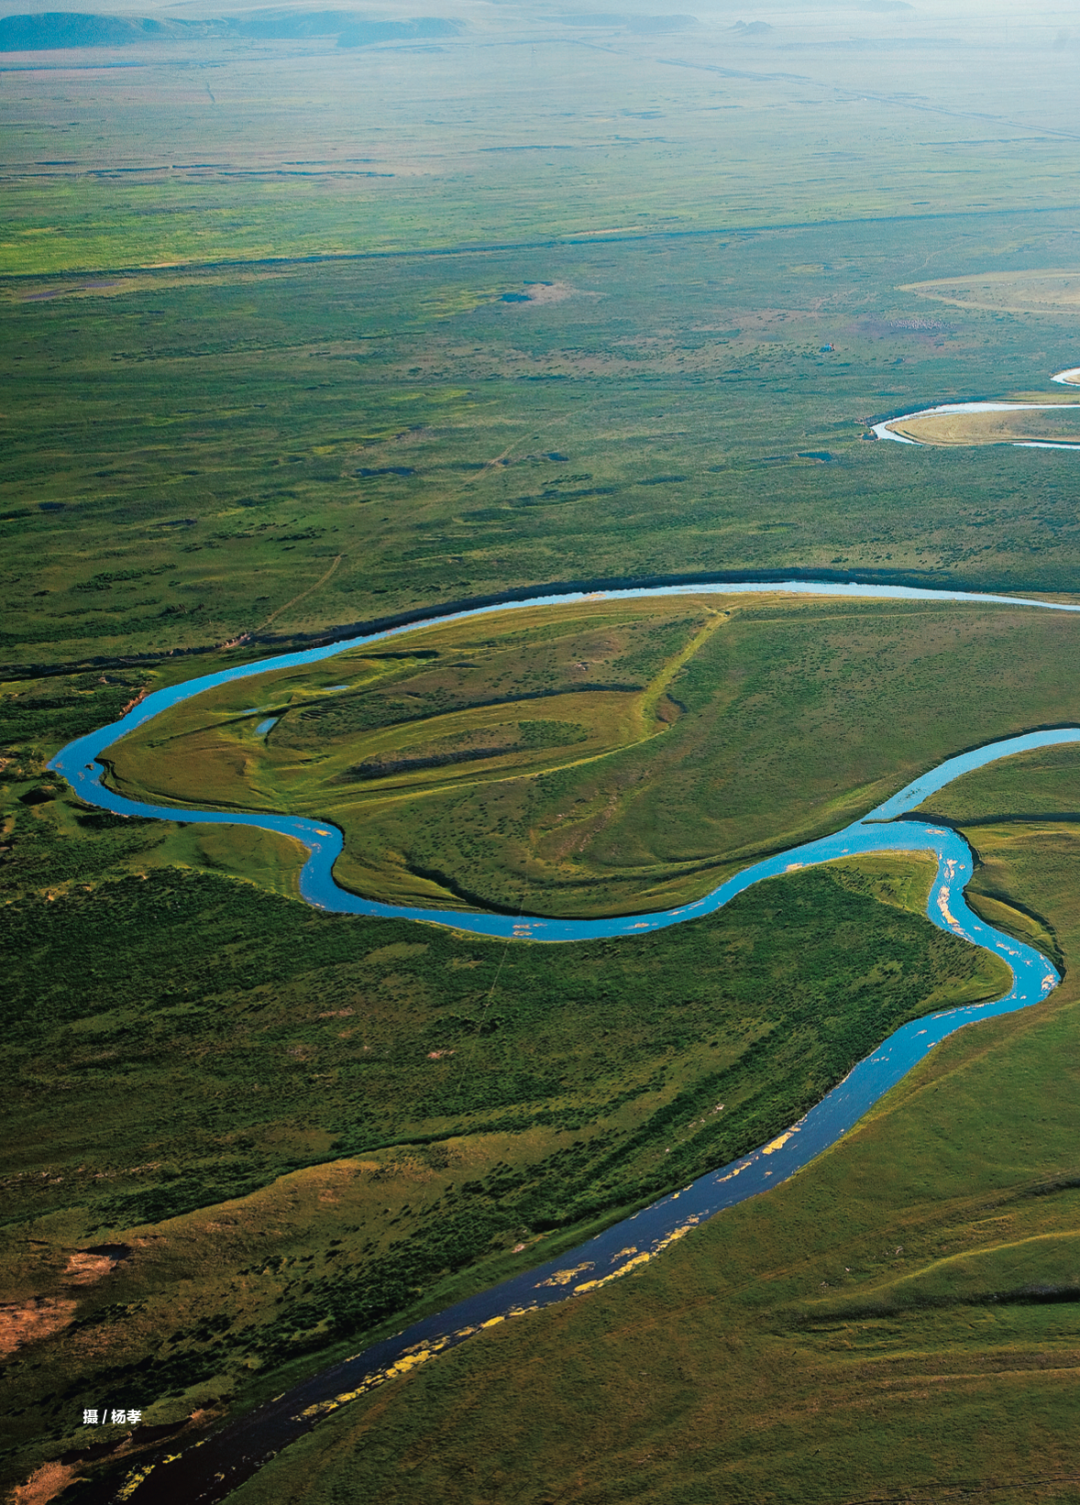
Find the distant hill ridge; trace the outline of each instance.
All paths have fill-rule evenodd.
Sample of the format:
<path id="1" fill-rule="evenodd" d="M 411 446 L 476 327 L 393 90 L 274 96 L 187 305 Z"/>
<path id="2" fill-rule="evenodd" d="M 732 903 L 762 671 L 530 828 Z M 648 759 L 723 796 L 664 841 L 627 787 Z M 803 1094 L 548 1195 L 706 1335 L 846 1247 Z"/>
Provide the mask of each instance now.
<path id="1" fill-rule="evenodd" d="M 700 23 L 694 15 L 676 14 L 655 15 L 614 13 L 566 13 L 558 18 L 567 26 L 578 28 L 622 29 L 641 35 L 682 31 L 696 26 Z"/>
<path id="2" fill-rule="evenodd" d="M 336 37 L 339 47 L 356 47 L 394 39 L 431 39 L 459 35 L 461 23 L 431 16 L 402 22 L 374 20 L 362 12 L 339 10 L 317 12 L 285 9 L 260 11 L 232 17 L 204 20 L 183 20 L 62 12 L 16 15 L 0 18 L 0 52 L 122 46 L 147 41 L 175 41 L 205 38 L 246 38 L 258 40 L 295 40 L 319 37 Z"/>

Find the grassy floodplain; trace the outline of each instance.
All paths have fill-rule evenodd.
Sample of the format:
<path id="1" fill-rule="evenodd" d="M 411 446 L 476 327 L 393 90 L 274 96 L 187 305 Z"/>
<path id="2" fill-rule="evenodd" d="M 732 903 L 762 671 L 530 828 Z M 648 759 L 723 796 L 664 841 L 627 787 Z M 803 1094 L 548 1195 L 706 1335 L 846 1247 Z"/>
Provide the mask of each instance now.
<path id="1" fill-rule="evenodd" d="M 838 829 L 952 751 L 1034 727 L 1080 720 L 1080 687 L 1072 670 L 1080 621 L 1045 611 L 947 604 L 862 602 L 751 595 L 603 602 L 521 611 L 418 631 L 323 662 L 229 685 L 185 703 L 122 740 L 108 754 L 112 783 L 135 798 L 302 814 L 336 822 L 345 832 L 346 848 L 334 871 L 340 882 L 371 897 L 439 907 L 484 904 L 527 913 L 589 915 L 668 907 L 700 896 L 756 857 Z"/>
<path id="2" fill-rule="evenodd" d="M 1 1475 L 36 1505 L 125 1453 L 125 1434 L 78 1427 L 83 1405 L 140 1405 L 177 1447 L 368 1335 L 546 1252 L 792 1116 L 894 1020 L 998 985 L 979 957 L 917 917 L 928 876 L 920 864 L 862 864 L 781 880 L 710 922 L 629 950 L 537 952 L 310 914 L 292 899 L 298 851 L 270 837 L 109 820 L 42 776 L 49 754 L 153 687 L 360 623 L 550 581 L 814 571 L 1018 591 L 1080 592 L 1075 456 L 983 446 L 921 451 L 866 442 L 867 422 L 939 402 L 1034 391 L 1076 359 L 1075 44 L 1057 19 L 932 11 L 786 13 L 755 31 L 724 12 L 678 32 L 462 6 L 445 41 L 345 50 L 324 39 L 8 55 L 0 60 L 0 331 L 2 936 L 5 970 L 3 1334 L 14 1343 Z M 1068 1351 L 1067 1303 L 978 1305 L 961 1352 L 948 1304 L 858 1336 L 947 1406 L 886 1426 L 834 1330 L 828 1290 L 861 1267 L 846 1252 L 861 1239 L 883 1289 L 947 1228 L 993 1257 L 963 1293 L 1067 1283 L 1047 1263 L 1011 1266 L 980 1220 L 997 1194 L 1022 1237 L 1069 1228 L 1071 973 L 1048 1011 L 954 1043 L 861 1134 L 783 1194 L 714 1225 L 628 1289 L 460 1354 L 322 1430 L 252 1487 L 276 1499 L 355 1494 L 359 1437 L 364 1485 L 386 1499 L 506 1495 L 681 1498 L 852 1496 L 1059 1455 L 1044 1369 Z M 689 708 L 639 744 L 648 686 L 692 639 L 700 620 L 609 622 L 614 662 L 657 632 L 656 667 L 572 710 L 498 719 L 511 770 L 593 746 L 604 758 L 567 784 L 588 828 L 569 868 L 555 828 L 536 824 L 511 780 L 455 848 L 449 791 L 423 838 L 381 809 L 368 848 L 356 823 L 354 882 L 415 893 L 424 866 L 515 906 L 533 874 L 552 910 L 634 907 L 705 882 L 705 871 L 857 807 L 872 786 L 977 739 L 1073 715 L 1067 630 L 972 616 L 798 614 L 773 608 L 710 633 L 665 693 Z M 987 911 L 1070 959 L 1070 834 L 1009 824 L 974 828 Z M 343 766 L 411 759 L 409 797 L 451 765 L 414 766 L 476 745 L 414 747 L 391 716 Z M 747 743 L 715 745 L 715 677 L 749 665 L 761 700 L 735 690 Z M 277 739 L 301 763 L 324 682 L 296 686 Z M 251 747 L 269 798 L 286 790 L 272 737 Z M 957 1352 L 972 1389 L 942 1386 Z M 563 641 L 568 656 L 596 627 L 580 621 Z M 702 1467 L 702 1432 L 729 1451 Z M 791 739 L 769 744 L 786 698 Z M 670 1341 L 673 1369 L 640 1361 Z M 741 798 L 718 812 L 709 779 Z M 930 1298 L 952 1289 L 914 1265 Z"/>
<path id="3" fill-rule="evenodd" d="M 10 769 L 6 915 L 10 980 L 23 1004 L 13 1027 L 7 1096 L 18 1116 L 6 1192 L 12 1237 L 6 1282 L 16 1314 L 35 1313 L 37 1340 L 12 1365 L 15 1473 L 73 1444 L 66 1413 L 75 1394 L 107 1384 L 130 1402 L 152 1388 L 151 1425 L 203 1424 L 276 1391 L 306 1368 L 576 1240 L 589 1229 L 783 1129 L 895 1024 L 937 1006 L 993 994 L 1005 981 L 996 964 L 922 919 L 930 865 L 873 858 L 771 882 L 711 918 L 637 942 L 551 948 L 501 946 L 407 925 L 320 916 L 289 900 L 298 850 L 279 837 L 128 820 L 88 811 L 29 766 Z M 342 681 L 398 716 L 404 692 L 422 713 L 444 658 L 486 715 L 495 685 L 508 694 L 525 667 L 547 691 L 568 671 L 626 673 L 628 659 L 645 684 L 619 693 L 652 706 L 654 736 L 613 752 L 656 759 L 695 712 L 690 689 L 664 672 L 731 631 L 723 675 L 706 666 L 700 725 L 690 746 L 700 749 L 731 735 L 730 758 L 777 756 L 776 785 L 799 791 L 802 819 L 845 818 L 857 765 L 864 807 L 954 746 L 958 708 L 987 737 L 1068 712 L 1071 618 L 1038 611 L 751 598 L 730 611 L 695 597 L 672 602 L 606 603 L 503 617 L 405 635 L 391 646 L 405 658 L 322 664 L 319 672 L 236 686 L 250 747 L 250 732 L 284 704 L 342 715 Z M 95 723 L 139 682 L 68 685 L 66 730 Z M 1051 926 L 999 894 L 991 917 L 1061 957 Z M 233 735 L 236 707 L 216 703 L 179 736 Z M 772 836 L 769 790 L 737 813 L 760 847 Z M 993 677 L 999 691 L 992 711 L 961 703 L 955 686 Z M 882 745 L 875 714 L 892 726 L 894 759 L 885 772 L 855 763 Z M 86 1282 L 75 1255 L 108 1246 L 125 1255 Z M 814 746 L 828 749 L 829 781 L 792 780 Z M 22 696 L 26 732 L 65 710 Z M 805 729 L 791 718 L 794 682 L 806 684 Z M 556 728 L 589 726 L 585 711 L 565 713 L 560 692 Z M 853 728 L 849 767 L 836 767 L 841 725 Z M 669 693 L 688 707 L 675 721 L 655 719 Z M 165 947 L 184 952 L 183 974 L 159 965 Z M 122 1079 L 126 1112 L 118 1131 L 114 1094 Z M 550 745 L 498 756 L 552 757 Z M 795 644 L 816 652 L 820 684 Z M 197 756 L 172 761 L 199 773 Z"/>
<path id="4" fill-rule="evenodd" d="M 1077 526 L 1070 508 L 1076 457 L 979 448 L 943 457 L 865 441 L 866 420 L 946 401 L 1035 388 L 1073 355 L 1058 318 L 1023 320 L 973 309 L 949 314 L 894 285 L 927 257 L 901 227 L 843 226 L 685 239 L 328 265 L 160 274 L 118 296 L 0 303 L 5 350 L 3 535 L 6 606 L 0 654 L 3 671 L 173 653 L 250 637 L 255 654 L 269 643 L 537 583 L 701 574 L 837 573 L 1014 590 L 1073 590 L 1080 572 Z M 945 219 L 927 226 L 935 260 L 1010 259 L 1011 236 Z M 503 303 L 538 277 L 578 290 L 558 302 Z"/>
<path id="5" fill-rule="evenodd" d="M 974 275 L 927 280 L 909 284 L 904 290 L 953 306 L 1022 314 L 1059 313 L 1066 316 L 1076 312 L 1080 303 L 1080 279 L 1075 268 L 1040 268 L 1034 269 L 986 272 Z"/>
<path id="6" fill-rule="evenodd" d="M 1069 50 L 1053 48 L 1054 22 L 1034 26 L 1018 50 L 1006 6 L 980 11 L 977 29 L 964 14 L 853 16 L 847 7 L 788 13 L 766 33 L 739 36 L 724 10 L 691 25 L 635 35 L 626 17 L 592 17 L 524 8 L 505 16 L 466 2 L 452 9 L 462 34 L 431 44 L 341 50 L 330 40 L 182 45 L 7 56 L 9 216 L 0 265 L 13 275 L 66 274 L 301 256 L 451 249 L 461 245 L 909 216 L 922 220 L 961 208 L 1003 213 L 1074 203 L 1071 147 L 1061 131 L 1074 86 Z M 963 275 L 967 268 L 915 263 L 905 282 Z M 1035 264 L 1060 270 L 1072 263 L 1060 254 Z"/>
<path id="7" fill-rule="evenodd" d="M 5 606 L 0 665 L 19 668 L 210 647 L 246 634 L 287 637 L 536 582 L 680 573 L 827 569 L 1016 589 L 1075 589 L 1079 571 L 1069 455 L 908 456 L 863 441 L 866 420 L 940 401 L 1034 387 L 1072 360 L 1074 309 L 1060 280 L 1030 309 L 940 302 L 941 280 L 989 277 L 1022 290 L 1074 257 L 1073 150 L 1052 125 L 1072 104 L 1068 52 L 1034 55 L 1023 69 L 997 18 L 974 38 L 938 19 L 916 47 L 902 15 L 866 21 L 881 45 L 853 50 L 847 12 L 745 38 L 714 24 L 654 39 L 534 18 L 507 33 L 478 18 L 438 47 L 341 50 L 317 42 L 63 56 L 12 54 L 3 77 L 9 130 L 0 163 L 9 227 L 0 246 Z M 972 137 L 969 119 L 990 79 L 1002 114 Z M 1024 92 L 1037 69 L 1037 108 Z"/>
<path id="8" fill-rule="evenodd" d="M 4 1337 L 17 1347 L 6 1369 L 8 1469 L 13 1476 L 99 1439 L 70 1425 L 78 1397 L 107 1390 L 123 1405 L 147 1405 L 147 1426 L 200 1429 L 227 1410 L 271 1395 L 309 1368 L 568 1244 L 657 1193 L 768 1138 L 804 1111 L 890 1028 L 937 1005 L 994 996 L 1007 981 L 1001 962 L 931 928 L 921 915 L 933 867 L 920 859 L 840 864 L 766 884 L 716 916 L 629 944 L 510 948 L 404 924 L 324 916 L 221 876 L 177 871 L 176 832 L 86 813 L 63 798 L 29 806 L 12 834 L 27 877 L 36 852 L 76 880 L 60 892 L 8 892 L 4 931 L 9 1013 Z M 166 945 L 183 949 L 183 975 L 159 965 Z M 89 871 L 84 856 L 107 853 L 113 869 Z"/>
<path id="9" fill-rule="evenodd" d="M 1080 760 L 1063 750 L 1017 758 L 967 777 L 929 802 L 922 814 L 963 828 L 981 858 L 970 893 L 977 908 L 1057 954 L 1067 971 L 1060 988 L 1042 1008 L 959 1034 L 874 1109 L 866 1122 L 795 1180 L 718 1218 L 654 1266 L 596 1297 L 537 1318 L 523 1317 L 342 1412 L 236 1492 L 238 1503 L 331 1501 L 362 1462 L 366 1486 L 386 1501 L 494 1499 L 810 1501 L 989 1499 L 1064 1503 L 1077 1497 L 1070 1437 L 1078 1351 L 1077 1139 L 1080 1117 L 1075 1051 L 1080 910 L 1076 896 Z"/>
<path id="10" fill-rule="evenodd" d="M 917 416 L 888 425 L 893 432 L 925 444 L 944 446 L 966 446 L 994 444 L 1041 443 L 1080 443 L 1080 405 L 1064 401 L 1050 410 L 1033 408 L 1027 411 L 958 413 Z"/>

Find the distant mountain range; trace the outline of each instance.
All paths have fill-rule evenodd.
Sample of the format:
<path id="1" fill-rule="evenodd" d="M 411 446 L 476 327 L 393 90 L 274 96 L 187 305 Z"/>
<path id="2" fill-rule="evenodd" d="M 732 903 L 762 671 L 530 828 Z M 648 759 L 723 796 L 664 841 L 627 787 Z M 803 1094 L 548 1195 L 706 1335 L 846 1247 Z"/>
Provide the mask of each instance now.
<path id="1" fill-rule="evenodd" d="M 681 31 L 699 24 L 696 17 L 682 14 L 658 15 L 612 13 L 586 13 L 582 14 L 567 14 L 558 18 L 566 25 L 573 27 L 624 29 L 640 35 Z"/>
<path id="2" fill-rule="evenodd" d="M 373 20 L 362 12 L 346 11 L 265 10 L 221 19 L 185 20 L 59 12 L 0 17 L 0 52 L 124 46 L 140 42 L 240 38 L 267 40 L 336 37 L 339 47 L 357 47 L 394 39 L 431 39 L 459 35 L 462 26 L 454 21 L 430 17 L 401 22 Z"/>

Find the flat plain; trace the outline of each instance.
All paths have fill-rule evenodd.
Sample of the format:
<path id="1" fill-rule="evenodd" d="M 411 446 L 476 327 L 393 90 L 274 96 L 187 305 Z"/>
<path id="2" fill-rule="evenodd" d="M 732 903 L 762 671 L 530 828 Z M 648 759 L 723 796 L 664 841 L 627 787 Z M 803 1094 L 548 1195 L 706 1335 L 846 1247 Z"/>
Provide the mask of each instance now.
<path id="1" fill-rule="evenodd" d="M 933 929 L 922 915 L 930 874 L 919 859 L 868 859 L 768 883 L 708 921 L 613 945 L 505 948 L 407 924 L 317 915 L 294 897 L 299 849 L 270 835 L 124 820 L 82 807 L 44 765 L 69 738 L 116 718 L 143 691 L 374 624 L 560 582 L 586 586 L 665 578 L 855 578 L 1080 599 L 1076 455 L 985 443 L 919 448 L 868 441 L 869 423 L 950 400 L 1037 399 L 1077 357 L 1074 34 L 1059 16 L 1031 16 L 1020 40 L 1005 8 L 838 11 L 709 12 L 694 23 L 460 7 L 457 36 L 348 49 L 320 37 L 4 54 L 0 301 L 4 620 L 0 634 L 5 1012 L 3 1481 L 30 1505 L 124 1474 L 378 1335 L 547 1254 L 784 1127 L 903 1018 L 1001 988 L 987 956 Z M 522 1319 L 357 1402 L 244 1486 L 237 1500 L 935 1499 L 945 1489 L 1071 1499 L 1068 1398 L 1075 1361 L 1075 764 L 1043 756 L 957 785 L 932 811 L 968 832 L 979 857 L 972 902 L 1065 968 L 1063 987 L 1033 1013 L 966 1032 L 939 1050 L 848 1139 L 790 1184 L 713 1222 L 639 1276 L 544 1317 Z M 571 913 L 625 912 L 701 892 L 761 851 L 839 826 L 922 768 L 984 739 L 1077 718 L 1072 621 L 1020 609 L 694 598 L 500 620 L 498 633 L 435 626 L 400 659 L 353 655 L 346 674 L 269 679 L 249 701 L 194 704 L 116 751 L 114 778 L 176 799 L 334 813 L 350 837 L 341 880 L 381 896 Z M 143 1428 L 81 1427 L 82 1410 L 103 1403 L 143 1410 Z"/>
<path id="2" fill-rule="evenodd" d="M 1069 968 L 1061 987 L 1041 1009 L 962 1032 L 939 1048 L 852 1133 L 796 1179 L 725 1214 L 637 1275 L 555 1312 L 509 1322 L 481 1343 L 469 1344 L 342 1411 L 236 1492 L 242 1503 L 334 1500 L 362 1472 L 365 1487 L 387 1501 L 505 1499 L 809 1501 L 996 1499 L 1066 1502 L 1076 1499 L 1076 1469 L 1069 1444 L 1078 1350 L 1076 1195 L 1076 825 L 1034 823 L 971 831 L 995 893 L 1021 900 L 1055 936 Z M 1062 800 L 1077 789 L 1075 765 L 1058 782 Z"/>
<path id="3" fill-rule="evenodd" d="M 1040 402 L 1032 401 L 1026 408 L 1014 407 L 1012 411 L 985 411 L 916 415 L 888 425 L 890 431 L 923 444 L 957 446 L 992 444 L 1077 444 L 1080 440 L 1080 405 L 1061 401 L 1050 407 L 1045 396 Z"/>
<path id="4" fill-rule="evenodd" d="M 840 828 L 956 750 L 958 721 L 967 746 L 990 742 L 1033 727 L 1080 721 L 1080 689 L 1071 672 L 1080 624 L 1070 613 L 964 603 L 889 603 L 753 594 L 590 602 L 509 612 L 412 632 L 305 667 L 245 679 L 185 702 L 117 743 L 105 754 L 111 786 L 136 799 L 206 808 L 278 811 L 332 821 L 346 836 L 334 876 L 349 889 L 390 902 L 578 916 L 665 908 L 699 898 L 749 861 Z"/>

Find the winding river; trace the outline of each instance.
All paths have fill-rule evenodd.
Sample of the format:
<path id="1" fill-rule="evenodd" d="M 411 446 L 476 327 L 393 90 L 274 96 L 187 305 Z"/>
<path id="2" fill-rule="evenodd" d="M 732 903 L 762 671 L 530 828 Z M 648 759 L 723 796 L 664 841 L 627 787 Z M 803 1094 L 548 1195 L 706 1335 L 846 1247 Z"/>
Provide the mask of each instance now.
<path id="1" fill-rule="evenodd" d="M 1042 954 L 981 921 L 966 904 L 963 891 L 972 873 L 972 854 L 959 833 L 902 817 L 962 774 L 1025 750 L 1080 741 L 1080 727 L 1057 728 L 1020 735 L 963 753 L 925 773 L 844 830 L 755 863 L 694 903 L 651 914 L 589 920 L 547 919 L 393 906 L 358 897 L 337 886 L 331 869 L 343 846 L 340 832 L 332 826 L 295 817 L 193 810 L 135 802 L 105 787 L 100 756 L 118 739 L 168 708 L 218 685 L 321 660 L 442 622 L 554 604 L 678 595 L 792 594 L 999 605 L 1078 613 L 1078 605 L 986 594 L 852 583 L 782 581 L 711 585 L 691 584 L 545 596 L 471 610 L 226 670 L 152 693 L 118 722 L 71 742 L 50 763 L 84 800 L 122 815 L 255 826 L 297 838 L 310 852 L 300 877 L 301 894 L 312 905 L 341 913 L 414 919 L 474 934 L 541 942 L 564 942 L 641 934 L 710 914 L 759 881 L 840 857 L 891 851 L 934 853 L 938 867 L 927 910 L 935 925 L 999 954 L 1012 970 L 1012 988 L 997 1001 L 946 1010 L 904 1025 L 864 1059 L 804 1117 L 768 1144 L 695 1180 L 560 1257 L 464 1300 L 310 1379 L 178 1456 L 139 1465 L 122 1486 L 102 1484 L 79 1497 L 89 1502 L 124 1500 L 165 1505 L 220 1501 L 278 1451 L 343 1404 L 504 1320 L 601 1288 L 649 1261 L 708 1217 L 786 1180 L 849 1131 L 873 1104 L 946 1037 L 968 1024 L 1028 1007 L 1044 999 L 1059 981 L 1055 969 Z"/>
<path id="2" fill-rule="evenodd" d="M 938 405 L 924 410 L 891 418 L 873 425 L 871 431 L 876 437 L 908 445 L 925 446 L 925 442 L 895 432 L 893 425 L 921 418 L 980 412 L 1047 411 L 1060 408 L 1062 403 L 1049 403 L 997 401 L 971 401 Z M 1045 440 L 1002 441 L 1018 448 L 1039 448 L 1065 450 L 1080 450 L 1080 443 Z M 1057 372 L 1051 379 L 1054 383 L 1071 386 L 1080 385 L 1080 367 Z"/>

